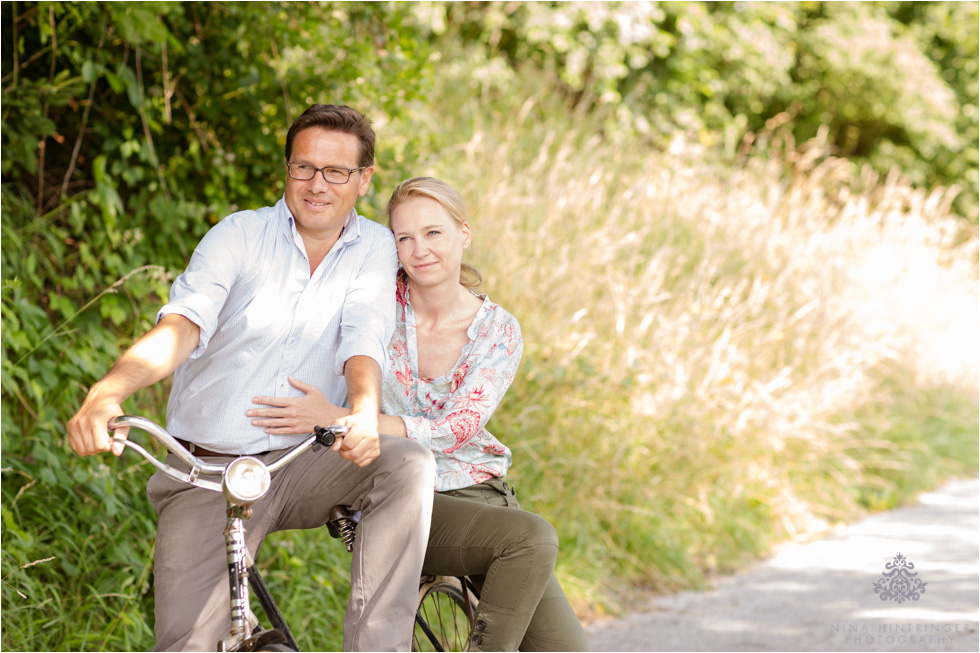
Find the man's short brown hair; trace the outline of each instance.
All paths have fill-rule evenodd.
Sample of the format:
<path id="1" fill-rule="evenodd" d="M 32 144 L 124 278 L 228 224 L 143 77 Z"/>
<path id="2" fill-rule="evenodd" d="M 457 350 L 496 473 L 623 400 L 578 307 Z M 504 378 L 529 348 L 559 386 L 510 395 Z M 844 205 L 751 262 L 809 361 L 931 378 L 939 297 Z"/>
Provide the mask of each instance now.
<path id="1" fill-rule="evenodd" d="M 333 105 L 313 104 L 300 116 L 292 124 L 287 134 L 285 149 L 285 159 L 289 162 L 295 137 L 298 133 L 306 129 L 314 127 L 356 135 L 360 143 L 358 166 L 370 166 L 374 164 L 375 136 L 370 120 L 360 113 L 350 107 L 341 105 Z"/>

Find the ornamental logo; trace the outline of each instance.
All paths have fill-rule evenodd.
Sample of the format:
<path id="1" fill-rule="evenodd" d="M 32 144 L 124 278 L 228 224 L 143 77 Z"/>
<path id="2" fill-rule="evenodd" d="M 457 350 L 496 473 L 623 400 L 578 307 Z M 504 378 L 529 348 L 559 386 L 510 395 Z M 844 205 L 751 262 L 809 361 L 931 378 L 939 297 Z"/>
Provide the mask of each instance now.
<path id="1" fill-rule="evenodd" d="M 886 563 L 882 577 L 873 583 L 874 590 L 882 601 L 893 600 L 900 604 L 907 600 L 918 600 L 925 591 L 926 583 L 917 578 L 917 572 L 912 571 L 915 565 L 899 553 L 892 562 Z"/>

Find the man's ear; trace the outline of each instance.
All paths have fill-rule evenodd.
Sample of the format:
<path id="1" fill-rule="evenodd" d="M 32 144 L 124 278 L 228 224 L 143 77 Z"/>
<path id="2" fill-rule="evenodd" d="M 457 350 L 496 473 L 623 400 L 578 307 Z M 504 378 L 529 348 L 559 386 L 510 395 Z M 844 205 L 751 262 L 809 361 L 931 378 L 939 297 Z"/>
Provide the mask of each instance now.
<path id="1" fill-rule="evenodd" d="M 362 171 L 358 192 L 358 196 L 362 197 L 367 193 L 374 170 L 374 166 L 369 166 Z"/>

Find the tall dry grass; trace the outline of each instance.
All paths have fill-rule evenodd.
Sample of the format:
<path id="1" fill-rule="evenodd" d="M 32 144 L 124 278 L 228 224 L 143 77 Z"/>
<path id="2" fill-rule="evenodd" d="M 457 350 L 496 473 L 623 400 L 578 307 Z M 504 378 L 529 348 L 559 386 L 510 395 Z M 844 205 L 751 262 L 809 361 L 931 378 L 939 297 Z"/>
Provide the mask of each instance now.
<path id="1" fill-rule="evenodd" d="M 428 117 L 442 129 L 444 146 L 419 163 L 418 174 L 435 174 L 457 185 L 471 204 L 477 244 L 472 261 L 484 273 L 486 291 L 521 320 L 527 346 L 521 374 L 491 426 L 515 451 L 514 477 L 525 503 L 553 519 L 564 541 L 559 573 L 580 607 L 603 610 L 623 578 L 658 589 L 697 584 L 705 572 L 732 568 L 782 537 L 806 536 L 869 508 L 889 507 L 942 478 L 976 471 L 978 287 L 976 234 L 949 213 L 954 190 L 914 190 L 897 173 L 884 178 L 833 156 L 821 140 L 796 146 L 777 130 L 744 144 L 735 165 L 718 160 L 718 154 L 678 136 L 666 152 L 540 110 L 532 100 L 508 113 Z"/>

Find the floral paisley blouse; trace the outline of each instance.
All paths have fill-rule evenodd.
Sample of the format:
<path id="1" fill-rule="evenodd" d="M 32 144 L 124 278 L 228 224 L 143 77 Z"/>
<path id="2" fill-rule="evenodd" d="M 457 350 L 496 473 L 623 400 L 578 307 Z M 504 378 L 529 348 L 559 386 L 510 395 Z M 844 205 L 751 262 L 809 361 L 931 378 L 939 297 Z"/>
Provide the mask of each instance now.
<path id="1" fill-rule="evenodd" d="M 396 298 L 396 323 L 394 333 L 388 347 L 389 369 L 382 383 L 382 411 L 387 414 L 400 416 L 406 425 L 407 437 L 428 447 L 434 452 L 437 465 L 436 492 L 463 488 L 505 475 L 511 463 L 511 451 L 487 431 L 485 426 L 513 380 L 521 358 L 523 343 L 519 324 L 513 316 L 483 295 L 477 295 L 484 301 L 467 332 L 469 339 L 452 371 L 445 376 L 429 379 L 419 377 L 415 316 L 409 298 L 409 290 L 404 272 L 399 271 Z"/>

